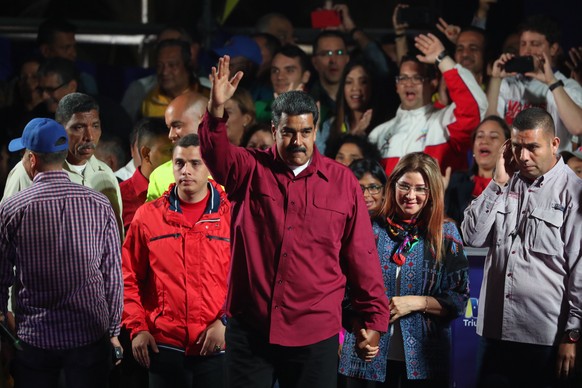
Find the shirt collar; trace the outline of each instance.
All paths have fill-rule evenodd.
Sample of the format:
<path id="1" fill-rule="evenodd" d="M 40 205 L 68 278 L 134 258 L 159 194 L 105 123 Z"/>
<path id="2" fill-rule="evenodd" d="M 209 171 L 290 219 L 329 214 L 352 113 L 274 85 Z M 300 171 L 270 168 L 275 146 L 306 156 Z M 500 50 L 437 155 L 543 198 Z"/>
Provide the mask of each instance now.
<path id="1" fill-rule="evenodd" d="M 561 174 L 562 169 L 565 164 L 561 156 L 558 156 L 558 159 L 556 163 L 549 171 L 537 178 L 533 181 L 530 181 L 526 178 L 520 174 L 519 175 L 521 180 L 525 181 L 529 185 L 536 187 L 548 182 Z"/>
<path id="2" fill-rule="evenodd" d="M 220 204 L 220 195 L 216 188 L 209 182 L 207 182 L 208 188 L 210 192 L 210 197 L 204 212 L 204 214 L 214 213 L 218 212 Z M 182 213 L 179 199 L 177 191 L 177 186 L 175 183 L 170 186 L 168 199 L 170 204 L 170 210 Z"/>
<path id="3" fill-rule="evenodd" d="M 69 180 L 68 177 L 68 173 L 64 170 L 52 170 L 50 171 L 40 172 L 36 174 L 33 180 L 33 183 L 40 182 L 55 180 L 60 180 L 64 179 Z"/>

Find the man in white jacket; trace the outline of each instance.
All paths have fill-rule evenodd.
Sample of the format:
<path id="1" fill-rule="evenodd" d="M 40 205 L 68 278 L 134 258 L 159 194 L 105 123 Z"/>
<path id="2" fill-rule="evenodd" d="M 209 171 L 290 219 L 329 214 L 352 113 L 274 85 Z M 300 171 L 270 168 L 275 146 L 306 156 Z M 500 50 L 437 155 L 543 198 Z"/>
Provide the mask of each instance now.
<path id="1" fill-rule="evenodd" d="M 400 158 L 408 153 L 423 151 L 439 160 L 443 174 L 447 167 L 458 170 L 467 168 L 467 154 L 471 144 L 471 134 L 483 117 L 487 107 L 486 97 L 471 72 L 456 63 L 444 49 L 442 42 L 434 34 L 420 35 L 415 38 L 415 46 L 423 54 L 416 57 L 404 57 L 401 63 L 399 74 L 396 78 L 396 89 L 401 101 L 395 118 L 376 127 L 369 135 L 370 141 L 377 145 L 382 155 L 382 162 L 389 174 Z M 442 73 L 453 103 L 440 111 L 431 104 L 431 97 L 439 84 L 431 64 L 435 64 Z"/>
<path id="2" fill-rule="evenodd" d="M 575 80 L 568 78 L 553 67 L 559 52 L 559 41 L 560 33 L 559 26 L 554 21 L 543 15 L 534 15 L 527 19 L 519 28 L 520 34 L 519 56 L 533 56 L 534 70 L 521 73 L 506 71 L 505 65 L 515 57 L 511 54 L 503 54 L 494 63 L 491 77 L 487 94 L 489 102 L 488 114 L 500 115 L 510 125 L 519 112 L 531 107 L 539 107 L 546 110 L 551 115 L 556 127 L 556 134 L 560 140 L 559 151 L 572 150 L 572 135 L 582 135 L 582 86 Z"/>

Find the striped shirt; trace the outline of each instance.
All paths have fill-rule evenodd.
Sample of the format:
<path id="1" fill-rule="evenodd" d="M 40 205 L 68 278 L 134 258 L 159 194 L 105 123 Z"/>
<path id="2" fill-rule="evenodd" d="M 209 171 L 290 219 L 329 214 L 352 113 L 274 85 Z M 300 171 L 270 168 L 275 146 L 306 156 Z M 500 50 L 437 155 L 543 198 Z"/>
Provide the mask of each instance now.
<path id="1" fill-rule="evenodd" d="M 0 205 L 0 310 L 5 313 L 7 308 L 8 287 L 14 283 L 16 291 L 15 313 L 17 321 L 17 335 L 26 343 L 44 349 L 68 349 L 82 346 L 95 342 L 107 334 L 111 336 L 118 335 L 122 308 L 123 287 L 119 233 L 112 207 L 105 196 L 89 188 L 71 182 L 65 171 L 51 171 L 37 174 L 32 186 L 10 197 Z"/>

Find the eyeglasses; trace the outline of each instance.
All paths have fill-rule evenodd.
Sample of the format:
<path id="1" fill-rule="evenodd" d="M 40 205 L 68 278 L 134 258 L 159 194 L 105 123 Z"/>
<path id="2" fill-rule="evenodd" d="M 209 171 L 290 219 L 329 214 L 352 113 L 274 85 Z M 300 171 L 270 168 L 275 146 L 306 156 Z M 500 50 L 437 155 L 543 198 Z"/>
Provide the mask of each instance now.
<path id="1" fill-rule="evenodd" d="M 413 85 L 418 85 L 422 83 L 423 83 L 426 78 L 419 75 L 415 75 L 411 77 L 404 75 L 400 75 L 395 77 L 397 83 L 405 83 L 410 81 Z"/>
<path id="2" fill-rule="evenodd" d="M 424 186 L 412 186 L 403 183 L 397 182 L 396 185 L 397 190 L 398 190 L 403 193 L 409 193 L 411 190 L 417 194 L 422 196 L 423 195 L 427 195 L 429 192 L 429 188 Z"/>
<path id="3" fill-rule="evenodd" d="M 60 85 L 56 87 L 37 87 L 37 91 L 42 94 L 46 92 L 48 94 L 54 94 L 54 92 L 68 84 L 68 82 L 65 82 Z"/>
<path id="4" fill-rule="evenodd" d="M 340 56 L 347 55 L 346 51 L 341 49 L 337 50 L 333 51 L 335 50 L 320 51 L 316 53 L 317 56 L 330 57 L 336 55 L 336 56 Z"/>
<path id="5" fill-rule="evenodd" d="M 366 190 L 368 191 L 370 195 L 376 195 L 380 193 L 383 188 L 383 186 L 374 185 L 366 186 L 360 185 L 360 187 L 363 193 L 365 194 Z"/>

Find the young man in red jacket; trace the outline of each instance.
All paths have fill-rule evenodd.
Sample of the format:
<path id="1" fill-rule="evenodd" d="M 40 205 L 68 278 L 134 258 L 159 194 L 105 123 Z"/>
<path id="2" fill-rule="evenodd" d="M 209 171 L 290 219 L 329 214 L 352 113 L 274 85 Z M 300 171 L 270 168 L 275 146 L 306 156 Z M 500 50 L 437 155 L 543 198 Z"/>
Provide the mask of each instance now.
<path id="1" fill-rule="evenodd" d="M 209 172 L 201 157 L 198 135 L 190 134 L 180 139 L 173 152 L 172 161 L 175 182 L 162 197 L 139 208 L 134 217 L 122 249 L 124 280 L 124 323 L 131 334 L 133 355 L 140 364 L 149 369 L 149 388 L 170 387 L 192 387 L 195 378 L 197 387 L 224 387 L 224 336 L 226 319 L 222 309 L 225 301 L 230 257 L 230 206 L 220 186 L 208 179 Z"/>

